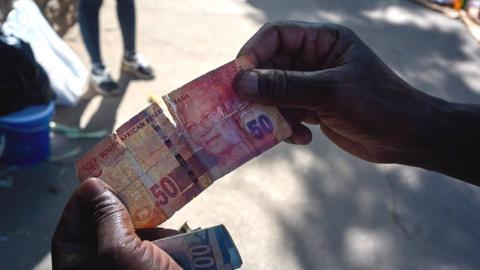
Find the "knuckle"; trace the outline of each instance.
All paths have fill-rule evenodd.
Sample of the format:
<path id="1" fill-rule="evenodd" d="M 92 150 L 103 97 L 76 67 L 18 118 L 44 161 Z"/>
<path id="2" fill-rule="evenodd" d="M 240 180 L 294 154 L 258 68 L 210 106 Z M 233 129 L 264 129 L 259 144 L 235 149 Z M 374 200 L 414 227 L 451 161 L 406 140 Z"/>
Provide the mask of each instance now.
<path id="1" fill-rule="evenodd" d="M 337 30 L 338 31 L 346 33 L 352 33 L 353 35 L 354 31 L 352 29 L 345 25 L 334 23 L 329 23 L 330 27 Z"/>
<path id="2" fill-rule="evenodd" d="M 287 92 L 289 82 L 287 73 L 289 72 L 285 70 L 279 70 L 277 71 L 272 73 L 274 79 L 270 81 L 274 83 L 272 84 L 269 89 L 271 93 L 269 94 L 274 95 L 275 95 L 280 99 L 284 99 L 288 93 Z"/>
<path id="3" fill-rule="evenodd" d="M 350 28 L 344 25 L 332 23 L 328 23 L 327 26 L 329 28 L 336 32 L 338 36 L 340 36 L 343 38 L 352 39 L 357 36 L 355 32 Z"/>
<path id="4" fill-rule="evenodd" d="M 289 71 L 283 70 L 272 70 L 265 73 L 261 78 L 259 82 L 261 84 L 259 85 L 260 95 L 264 98 L 276 103 L 282 103 L 288 99 L 289 93 L 289 88 L 292 83 L 288 76 Z"/>
<path id="5" fill-rule="evenodd" d="M 265 97 L 265 98 L 277 100 L 281 100 L 285 94 L 286 90 L 287 81 L 285 73 L 287 71 L 279 70 L 275 70 L 268 72 L 264 72 L 260 77 L 259 84 L 259 88 L 261 96 Z"/>
<path id="6" fill-rule="evenodd" d="M 274 21 L 270 21 L 266 22 L 262 28 L 267 32 L 278 32 L 285 28 L 286 28 L 294 26 L 298 26 L 299 23 L 297 21 L 287 20 L 272 20 Z"/>
<path id="7" fill-rule="evenodd" d="M 340 31 L 350 34 L 354 34 L 354 31 L 350 28 L 348 26 L 342 25 L 337 25 L 337 27 L 338 27 Z"/>
<path id="8" fill-rule="evenodd" d="M 261 28 L 262 30 L 267 32 L 273 30 L 276 26 L 276 22 L 278 21 L 267 21 Z"/>
<path id="9" fill-rule="evenodd" d="M 345 26 L 341 26 L 341 28 L 339 28 L 339 34 L 344 38 L 349 41 L 352 41 L 358 38 L 356 33 L 355 32 L 355 31 L 350 28 Z"/>
<path id="10" fill-rule="evenodd" d="M 277 70 L 279 71 L 273 73 L 275 77 L 274 78 L 275 85 L 272 87 L 272 91 L 277 95 L 279 99 L 283 100 L 287 99 L 289 92 L 289 87 L 293 82 L 295 80 L 291 80 L 291 76 L 289 76 L 290 71 L 284 70 Z"/>
<path id="11" fill-rule="evenodd" d="M 104 196 L 102 195 L 97 198 L 94 201 L 93 217 L 97 224 L 102 222 L 121 212 L 126 209 L 119 202 L 119 201 L 114 198 L 110 196 Z"/>
<path id="12" fill-rule="evenodd" d="M 289 24 L 290 21 L 286 20 L 271 20 L 273 21 L 268 21 L 268 22 L 264 24 L 269 26 L 267 27 L 277 27 Z"/>

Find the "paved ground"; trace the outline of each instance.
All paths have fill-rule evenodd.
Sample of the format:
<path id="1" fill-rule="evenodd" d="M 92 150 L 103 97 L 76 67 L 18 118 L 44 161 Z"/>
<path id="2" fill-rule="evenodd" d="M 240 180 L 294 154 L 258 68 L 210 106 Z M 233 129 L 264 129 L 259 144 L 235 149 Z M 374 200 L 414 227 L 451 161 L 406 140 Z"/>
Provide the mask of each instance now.
<path id="1" fill-rule="evenodd" d="M 314 141 L 309 147 L 295 147 L 283 144 L 224 178 L 174 216 L 164 226 L 176 228 L 187 219 L 192 226 L 207 226 L 223 223 L 228 227 L 243 257 L 245 269 L 436 269 L 480 269 L 480 234 L 478 227 L 480 220 L 480 190 L 444 176 L 418 169 L 392 165 L 374 165 L 349 156 L 328 141 L 320 132 L 316 132 Z M 146 106 L 148 93 L 164 94 L 201 74 L 234 58 L 238 49 L 266 20 L 283 19 L 323 20 L 345 24 L 354 29 L 390 65 L 414 86 L 434 95 L 454 101 L 480 103 L 480 46 L 471 39 L 461 24 L 419 7 L 405 0 L 337 1 L 315 0 L 204 0 L 160 1 L 138 0 L 139 48 L 152 61 L 157 72 L 157 79 L 151 82 L 131 81 L 123 76 L 122 83 L 127 90 L 123 96 L 112 98 L 96 97 L 72 109 L 58 109 L 56 121 L 93 130 L 101 128 L 112 129 Z M 49 243 L 51 235 L 68 196 L 78 184 L 74 174 L 73 159 L 61 162 L 46 163 L 13 173 L 15 187 L 0 190 L 0 264 L 2 269 L 50 269 Z M 121 40 L 114 12 L 115 1 L 107 0 L 102 11 L 102 35 L 104 56 L 114 74 L 118 74 L 121 51 Z M 85 152 L 95 141 L 66 141 L 56 137 L 54 150 L 58 152 L 80 146 Z M 77 26 L 64 38 L 87 63 Z"/>

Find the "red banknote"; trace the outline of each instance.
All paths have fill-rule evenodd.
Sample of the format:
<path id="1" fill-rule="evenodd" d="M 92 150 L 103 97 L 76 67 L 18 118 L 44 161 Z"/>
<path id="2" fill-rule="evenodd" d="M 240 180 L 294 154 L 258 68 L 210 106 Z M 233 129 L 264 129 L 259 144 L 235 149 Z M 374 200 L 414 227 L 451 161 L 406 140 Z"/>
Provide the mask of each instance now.
<path id="1" fill-rule="evenodd" d="M 211 184 L 217 179 L 237 168 L 249 160 L 265 151 L 291 135 L 290 127 L 276 108 L 252 103 L 237 96 L 233 90 L 233 82 L 238 73 L 253 68 L 245 58 L 239 58 L 200 77 L 163 97 L 176 125 L 171 123 L 157 104 L 152 104 L 116 130 L 116 133 L 103 140 L 77 162 L 77 172 L 81 181 L 89 177 L 99 177 L 111 186 L 126 204 L 137 228 L 155 226 L 166 220 Z"/>

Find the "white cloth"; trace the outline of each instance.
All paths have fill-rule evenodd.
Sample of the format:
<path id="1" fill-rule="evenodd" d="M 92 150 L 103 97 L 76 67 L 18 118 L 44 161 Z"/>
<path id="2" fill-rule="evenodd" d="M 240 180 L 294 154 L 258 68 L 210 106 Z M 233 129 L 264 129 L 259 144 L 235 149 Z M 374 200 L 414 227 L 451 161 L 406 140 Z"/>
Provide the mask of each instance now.
<path id="1" fill-rule="evenodd" d="M 6 22 L 2 25 L 2 29 L 5 34 L 15 36 L 30 44 L 37 62 L 44 68 L 49 77 L 52 89 L 57 95 L 56 103 L 66 106 L 73 106 L 78 103 L 84 90 L 88 75 L 88 71 L 79 58 L 55 32 L 46 20 L 36 4 L 33 0 L 16 0 L 13 5 L 13 10 L 9 13 Z"/>

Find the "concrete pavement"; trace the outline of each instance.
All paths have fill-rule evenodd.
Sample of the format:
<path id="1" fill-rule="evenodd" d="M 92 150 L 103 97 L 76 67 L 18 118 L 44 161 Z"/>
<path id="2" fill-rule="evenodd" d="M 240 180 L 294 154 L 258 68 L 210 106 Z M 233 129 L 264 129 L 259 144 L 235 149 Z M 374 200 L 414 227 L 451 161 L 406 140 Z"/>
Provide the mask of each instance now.
<path id="1" fill-rule="evenodd" d="M 386 269 L 391 270 L 414 269 L 480 269 L 480 233 L 476 227 L 480 222 L 480 189 L 441 175 L 414 168 L 394 165 L 375 165 L 349 156 L 327 140 L 316 128 L 314 143 L 304 148 L 282 144 L 220 180 L 163 225 L 175 228 L 187 220 L 193 226 L 205 227 L 221 223 L 227 226 L 242 255 L 245 269 Z M 138 49 L 152 61 L 158 78 L 151 82 L 121 80 L 126 92 L 123 96 L 110 98 L 95 97 L 74 108 L 57 110 L 56 120 L 65 124 L 78 125 L 90 130 L 105 128 L 111 130 L 148 105 L 147 97 L 152 92 L 161 95 L 234 58 L 239 48 L 266 20 L 294 19 L 342 23 L 354 29 L 380 56 L 383 60 L 414 86 L 433 95 L 453 101 L 480 103 L 480 45 L 469 36 L 462 24 L 403 0 L 341 1 L 311 0 L 206 0 L 160 1 L 138 0 Z M 46 163 L 13 173 L 15 184 L 13 188 L 0 190 L 0 238 L 0 264 L 2 269 L 50 269 L 49 248 L 50 238 L 60 214 L 71 192 L 78 184 L 73 170 L 73 158 L 62 162 Z M 120 76 L 121 39 L 115 14 L 115 0 L 106 0 L 102 10 L 102 39 L 104 58 L 116 77 Z M 76 25 L 64 38 L 87 64 L 88 60 Z M 84 152 L 96 142 L 92 141 L 66 141 L 56 137 L 54 151 L 80 146 Z"/>

